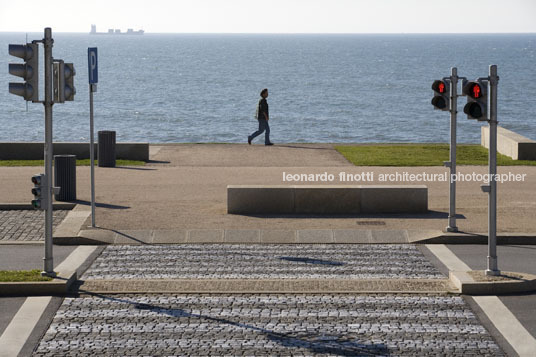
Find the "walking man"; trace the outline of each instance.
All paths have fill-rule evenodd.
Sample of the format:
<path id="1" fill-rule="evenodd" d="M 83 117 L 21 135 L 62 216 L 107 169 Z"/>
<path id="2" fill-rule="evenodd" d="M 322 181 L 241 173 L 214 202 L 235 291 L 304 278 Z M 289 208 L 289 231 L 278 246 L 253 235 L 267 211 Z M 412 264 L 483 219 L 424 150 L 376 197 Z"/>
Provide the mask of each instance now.
<path id="1" fill-rule="evenodd" d="M 262 98 L 259 101 L 257 108 L 256 116 L 259 123 L 259 129 L 248 137 L 248 144 L 251 145 L 252 140 L 256 137 L 265 132 L 265 145 L 269 146 L 274 144 L 270 140 L 269 136 L 270 132 L 269 123 L 268 125 L 269 117 L 269 113 L 268 104 L 266 99 L 268 96 L 268 89 L 264 88 L 260 94 Z"/>

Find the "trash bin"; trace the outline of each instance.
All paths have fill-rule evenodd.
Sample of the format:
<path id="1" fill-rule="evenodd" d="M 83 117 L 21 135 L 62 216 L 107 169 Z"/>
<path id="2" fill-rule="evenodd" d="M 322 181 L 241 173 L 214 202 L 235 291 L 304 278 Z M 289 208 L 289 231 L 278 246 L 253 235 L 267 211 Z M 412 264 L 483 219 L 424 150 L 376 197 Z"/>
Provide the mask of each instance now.
<path id="1" fill-rule="evenodd" d="M 116 143 L 116 131 L 98 131 L 98 167 L 116 167 L 116 151 L 115 147 Z"/>
<path id="2" fill-rule="evenodd" d="M 60 193 L 54 195 L 56 201 L 76 201 L 76 155 L 54 155 L 54 187 L 60 187 Z"/>

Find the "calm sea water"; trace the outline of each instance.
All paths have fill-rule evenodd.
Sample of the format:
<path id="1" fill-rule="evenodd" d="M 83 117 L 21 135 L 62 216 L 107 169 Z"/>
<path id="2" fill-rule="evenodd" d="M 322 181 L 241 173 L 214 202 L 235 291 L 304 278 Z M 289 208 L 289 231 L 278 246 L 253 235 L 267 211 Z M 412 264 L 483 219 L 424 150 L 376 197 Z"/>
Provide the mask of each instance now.
<path id="1" fill-rule="evenodd" d="M 95 130 L 116 130 L 119 141 L 178 142 L 245 142 L 247 135 L 256 129 L 255 110 L 261 88 L 268 87 L 273 142 L 448 142 L 449 113 L 432 110 L 432 80 L 450 75 L 450 67 L 457 66 L 459 75 L 471 79 L 487 75 L 489 64 L 497 64 L 500 77 L 498 116 L 501 125 L 536 140 L 535 94 L 536 90 L 536 34 L 514 35 L 192 35 L 96 36 L 58 33 L 54 35 L 54 56 L 74 63 L 77 70 L 75 102 L 54 105 L 54 138 L 58 141 L 87 141 L 89 134 L 89 105 L 87 75 L 87 47 L 99 47 L 99 82 L 95 100 Z M 0 141 L 43 141 L 43 105 L 30 103 L 27 113 L 24 100 L 8 93 L 8 82 L 19 79 L 8 74 L 8 63 L 16 60 L 8 54 L 8 43 L 24 43 L 26 34 L 0 33 Z M 460 112 L 458 142 L 479 143 L 481 123 L 469 120 Z M 29 40 L 42 38 L 42 33 L 30 33 Z M 458 102 L 462 112 L 465 99 Z"/>

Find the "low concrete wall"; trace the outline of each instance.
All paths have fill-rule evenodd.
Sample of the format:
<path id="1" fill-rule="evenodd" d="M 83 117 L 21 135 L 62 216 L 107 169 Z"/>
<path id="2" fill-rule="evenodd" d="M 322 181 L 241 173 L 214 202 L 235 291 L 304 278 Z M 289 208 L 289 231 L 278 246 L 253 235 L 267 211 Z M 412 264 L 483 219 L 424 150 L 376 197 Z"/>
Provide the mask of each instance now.
<path id="1" fill-rule="evenodd" d="M 336 214 L 401 213 L 422 213 L 428 211 L 428 194 L 427 187 L 423 185 L 373 185 L 367 186 L 357 185 L 230 185 L 227 188 L 227 206 L 229 214 Z"/>
<path id="2" fill-rule="evenodd" d="M 0 160 L 39 160 L 44 158 L 44 142 L 33 142 L 29 143 L 23 142 L 0 142 Z M 116 158 L 119 159 L 149 161 L 149 143 L 116 143 Z M 89 143 L 62 143 L 58 142 L 53 144 L 53 149 L 54 155 L 62 155 L 67 154 L 76 155 L 78 159 L 86 159 L 90 157 Z M 97 158 L 98 145 L 95 142 L 95 158 Z"/>
<path id="3" fill-rule="evenodd" d="M 510 157 L 515 160 L 536 160 L 536 141 L 530 139 L 511 131 L 501 127 L 498 127 L 497 134 L 497 151 L 500 153 Z M 489 126 L 481 126 L 481 145 L 489 149 Z"/>

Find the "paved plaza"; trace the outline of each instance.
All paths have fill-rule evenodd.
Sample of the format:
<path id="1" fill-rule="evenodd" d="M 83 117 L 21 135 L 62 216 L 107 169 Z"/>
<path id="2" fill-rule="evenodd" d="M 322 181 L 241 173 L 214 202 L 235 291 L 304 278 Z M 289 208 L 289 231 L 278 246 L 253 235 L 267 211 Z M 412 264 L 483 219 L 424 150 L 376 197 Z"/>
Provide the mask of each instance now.
<path id="1" fill-rule="evenodd" d="M 44 211 L 32 210 L 0 210 L 0 242 L 5 241 L 35 241 L 44 240 Z M 63 220 L 67 216 L 68 210 L 53 210 L 53 228 L 55 229 Z"/>
<path id="2" fill-rule="evenodd" d="M 502 356 L 502 352 L 461 297 L 426 295 L 373 295 L 359 296 L 337 295 L 240 295 L 224 296 L 182 295 L 138 295 L 66 297 L 33 356 L 147 355 L 236 356 L 307 356 L 311 355 L 344 356 L 390 355 L 411 356 L 449 355 L 454 356 Z"/>

